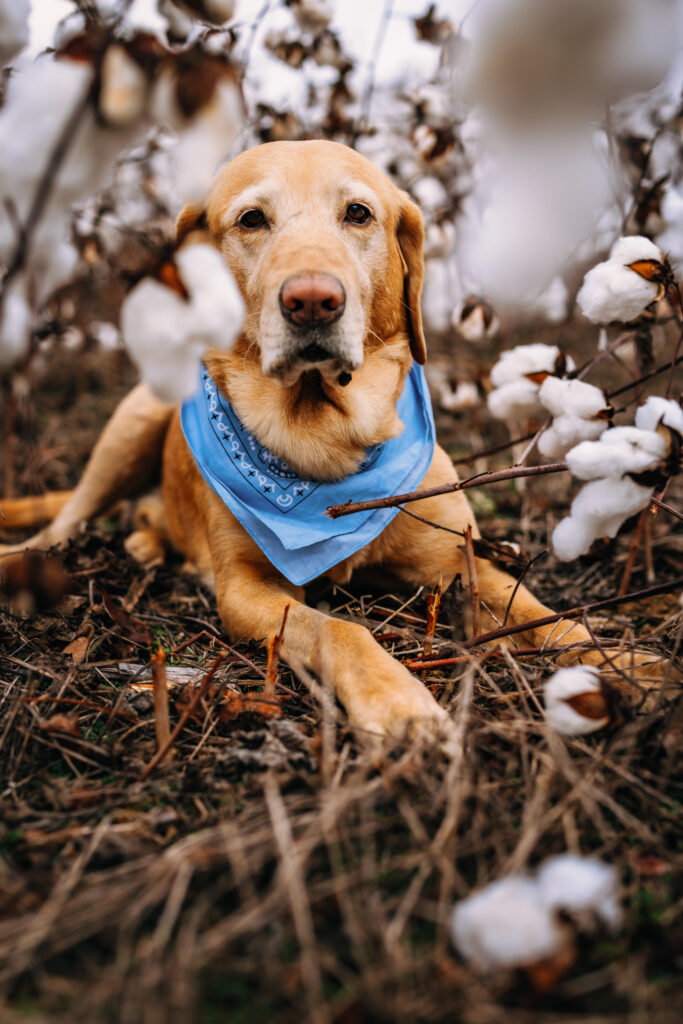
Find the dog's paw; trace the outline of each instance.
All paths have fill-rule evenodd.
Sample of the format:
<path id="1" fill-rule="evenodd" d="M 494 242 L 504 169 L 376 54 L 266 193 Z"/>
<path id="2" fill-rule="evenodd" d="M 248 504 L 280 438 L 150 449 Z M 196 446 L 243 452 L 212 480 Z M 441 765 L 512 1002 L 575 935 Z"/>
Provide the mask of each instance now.
<path id="1" fill-rule="evenodd" d="M 359 687 L 353 699 L 347 702 L 346 710 L 351 724 L 367 733 L 399 739 L 442 738 L 447 736 L 452 726 L 449 716 L 425 686 L 398 663 L 393 663 L 391 675 L 376 676 Z"/>
<path id="2" fill-rule="evenodd" d="M 124 545 L 127 552 L 137 563 L 146 568 L 164 564 L 166 550 L 164 540 L 160 532 L 154 529 L 140 529 L 132 533 L 126 538 Z"/>

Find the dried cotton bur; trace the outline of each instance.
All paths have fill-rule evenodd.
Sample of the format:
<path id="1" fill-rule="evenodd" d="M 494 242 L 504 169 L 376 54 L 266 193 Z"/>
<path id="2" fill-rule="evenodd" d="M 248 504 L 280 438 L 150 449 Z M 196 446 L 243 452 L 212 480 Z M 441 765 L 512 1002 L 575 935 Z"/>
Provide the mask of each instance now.
<path id="1" fill-rule="evenodd" d="M 597 859 L 568 854 L 547 858 L 533 875 L 511 875 L 492 883 L 458 903 L 454 909 L 451 925 L 453 943 L 460 954 L 479 972 L 486 973 L 523 968 L 536 988 L 549 988 L 571 965 L 574 959 L 574 939 L 577 932 L 588 933 L 600 928 L 616 931 L 622 922 L 617 872 L 614 868 Z"/>
<path id="2" fill-rule="evenodd" d="M 582 665 L 558 670 L 544 685 L 545 718 L 548 724 L 559 733 L 569 736 L 585 735 L 603 729 L 610 722 L 610 711 L 602 687 L 600 672 L 595 667 Z"/>

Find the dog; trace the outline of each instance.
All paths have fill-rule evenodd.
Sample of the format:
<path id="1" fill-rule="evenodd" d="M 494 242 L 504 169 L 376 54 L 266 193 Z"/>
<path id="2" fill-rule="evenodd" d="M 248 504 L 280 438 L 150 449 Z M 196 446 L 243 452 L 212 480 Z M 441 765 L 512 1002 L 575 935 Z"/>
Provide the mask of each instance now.
<path id="1" fill-rule="evenodd" d="M 423 274 L 423 223 L 419 207 L 359 152 L 329 141 L 271 142 L 240 153 L 217 174 L 205 204 L 186 206 L 176 222 L 179 237 L 207 229 L 238 283 L 246 307 L 245 325 L 232 351 L 207 354 L 204 375 L 208 390 L 199 397 L 242 428 L 235 455 L 249 467 L 260 451 L 266 453 L 263 480 L 285 474 L 281 497 L 292 479 L 357 497 L 370 453 L 382 453 L 406 433 L 398 409 L 427 355 L 420 309 Z M 244 524 L 243 505 L 224 500 L 188 441 L 187 408 L 173 409 L 156 400 L 143 382 L 123 400 L 104 429 L 78 486 L 71 495 L 4 503 L 5 525 L 60 508 L 53 522 L 27 545 L 45 548 L 64 543 L 81 523 L 146 483 L 154 466 L 162 459 L 163 522 L 150 520 L 128 540 L 128 547 L 141 562 L 156 559 L 167 539 L 215 592 L 220 616 L 231 640 L 265 640 L 278 632 L 287 608 L 283 651 L 292 666 L 304 666 L 338 697 L 352 726 L 370 733 L 398 735 L 443 726 L 448 716 L 426 687 L 384 649 L 363 625 L 330 616 L 307 605 L 295 570 L 285 575 Z M 457 575 L 471 583 L 462 535 L 467 527 L 480 536 L 464 492 L 422 498 L 411 509 L 443 530 L 393 510 L 374 537 L 324 568 L 322 574 L 343 585 L 362 567 L 382 567 L 409 585 L 449 585 Z M 516 581 L 488 560 L 474 559 L 483 613 L 482 629 L 532 621 L 551 613 L 521 584 L 508 608 Z M 520 642 L 535 647 L 592 640 L 583 625 L 563 621 L 522 632 Z M 458 475 L 445 451 L 435 444 L 416 484 L 429 488 L 455 481 Z M 580 658 L 598 665 L 604 658 L 595 648 Z M 319 508 L 311 531 L 323 521 Z"/>

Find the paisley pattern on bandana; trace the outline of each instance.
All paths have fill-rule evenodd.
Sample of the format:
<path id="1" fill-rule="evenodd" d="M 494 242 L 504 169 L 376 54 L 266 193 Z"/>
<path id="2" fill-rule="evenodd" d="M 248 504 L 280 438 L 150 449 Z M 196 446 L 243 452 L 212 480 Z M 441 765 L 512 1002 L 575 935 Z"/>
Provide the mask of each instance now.
<path id="1" fill-rule="evenodd" d="M 302 479 L 276 455 L 264 446 L 242 425 L 230 403 L 221 394 L 207 372 L 203 370 L 202 379 L 208 417 L 214 433 L 224 449 L 233 466 L 241 475 L 244 481 L 268 502 L 285 514 L 293 509 L 323 485 L 319 482 Z M 362 473 L 372 465 L 380 453 L 383 445 L 372 446 L 357 473 Z"/>
<path id="2" fill-rule="evenodd" d="M 183 432 L 202 476 L 232 512 L 277 569 L 296 586 L 309 582 L 372 541 L 399 512 L 396 508 L 374 510 L 333 520 L 324 515 L 328 506 L 350 500 L 365 500 L 415 489 L 422 480 L 432 459 L 435 437 L 431 405 L 422 369 L 414 364 L 396 408 L 405 428 L 401 435 L 369 449 L 361 466 L 352 476 L 333 482 L 302 479 L 291 467 L 257 440 L 242 424 L 230 402 L 217 388 L 207 371 L 202 367 L 197 392 L 180 410 Z"/>

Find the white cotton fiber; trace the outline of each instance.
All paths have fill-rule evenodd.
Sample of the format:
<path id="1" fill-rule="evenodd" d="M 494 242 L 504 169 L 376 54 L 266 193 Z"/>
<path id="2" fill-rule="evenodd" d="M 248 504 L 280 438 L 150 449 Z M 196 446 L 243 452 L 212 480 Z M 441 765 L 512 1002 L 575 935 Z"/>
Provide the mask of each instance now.
<path id="1" fill-rule="evenodd" d="M 638 317 L 649 304 L 657 298 L 660 289 L 658 284 L 615 262 L 610 261 L 596 265 L 585 276 L 583 284 L 577 296 L 577 302 L 584 315 L 590 320 L 596 323 L 608 323 L 612 321 L 628 322 Z"/>
<path id="2" fill-rule="evenodd" d="M 541 900 L 539 888 L 529 877 L 509 876 L 491 884 L 456 905 L 452 920 L 452 934 L 454 945 L 464 958 L 479 970 L 486 972 L 523 966 L 552 956 L 560 950 L 565 942 L 565 931 L 555 916 Z"/>
<path id="3" fill-rule="evenodd" d="M 564 458 L 567 452 L 582 441 L 598 439 L 605 430 L 607 425 L 603 419 L 584 419 L 579 416 L 569 414 L 555 417 L 552 424 L 539 438 L 538 447 L 540 454 L 547 458 L 556 459 Z"/>
<path id="4" fill-rule="evenodd" d="M 662 261 L 662 252 L 651 240 L 643 236 L 623 236 L 614 243 L 609 255 L 609 262 L 619 263 L 626 266 L 639 261 Z"/>
<path id="5" fill-rule="evenodd" d="M 493 367 L 490 376 L 491 382 L 496 388 L 531 373 L 553 373 L 560 354 L 559 347 L 539 343 L 516 347 L 502 352 L 497 363 Z M 572 369 L 572 365 L 568 359 L 568 368 Z"/>
<path id="6" fill-rule="evenodd" d="M 606 408 L 608 404 L 603 391 L 597 387 L 580 380 L 566 380 L 549 375 L 542 383 L 539 390 L 539 399 L 543 406 L 555 417 L 567 414 L 571 414 L 584 419 L 589 419 L 595 416 Z"/>
<path id="7" fill-rule="evenodd" d="M 538 398 L 538 385 L 528 379 L 521 377 L 508 382 L 490 392 L 487 398 L 488 408 L 494 417 L 504 420 L 523 417 L 527 418 L 536 417 L 543 411 Z"/>
<path id="8" fill-rule="evenodd" d="M 598 441 L 585 441 L 568 451 L 566 456 L 567 464 L 573 476 L 583 480 L 593 480 L 605 477 L 619 479 L 626 473 L 637 473 L 656 468 L 658 464 L 666 455 L 666 442 L 664 438 L 651 431 L 628 426 L 621 426 L 603 432 Z"/>
<path id="9" fill-rule="evenodd" d="M 243 304 L 236 285 L 221 256 L 212 246 L 199 244 L 187 247 L 177 254 L 176 261 L 183 282 L 190 296 L 189 301 L 157 281 L 146 277 L 129 294 L 122 307 L 121 322 L 124 340 L 143 376 L 159 399 L 170 403 L 180 402 L 190 396 L 195 390 L 200 359 L 208 348 L 229 349 L 243 322 Z"/>
<path id="10" fill-rule="evenodd" d="M 646 487 L 636 484 L 629 476 L 622 479 L 596 479 L 586 484 L 579 492 L 572 503 L 570 515 L 558 523 L 552 535 L 553 551 L 563 561 L 570 561 L 588 552 L 593 542 L 601 536 L 614 537 L 627 518 L 646 508 L 653 492 L 653 487 Z"/>
<path id="11" fill-rule="evenodd" d="M 28 22 L 30 9 L 29 0 L 0 0 L 0 69 L 4 68 L 20 50 L 28 44 L 29 38 L 29 26 Z"/>
<path id="12" fill-rule="evenodd" d="M 570 914 L 588 911 L 596 915 L 600 921 L 615 931 L 622 923 L 623 915 L 619 902 L 619 878 L 615 868 L 595 858 L 566 853 L 548 859 L 539 867 L 536 878 L 542 900 L 545 906 L 554 911 L 564 911 Z"/>
<path id="13" fill-rule="evenodd" d="M 597 719 L 581 713 L 578 707 L 573 707 L 569 701 L 584 694 L 602 695 L 602 690 L 599 671 L 593 667 L 583 665 L 557 670 L 544 685 L 544 701 L 546 722 L 560 734 L 572 736 L 589 734 L 603 728 L 610 721 L 605 704 L 605 715 Z"/>
<path id="14" fill-rule="evenodd" d="M 643 405 L 636 410 L 635 419 L 636 426 L 646 431 L 656 431 L 660 423 L 683 435 L 683 410 L 676 401 L 657 396 L 650 396 Z"/>

